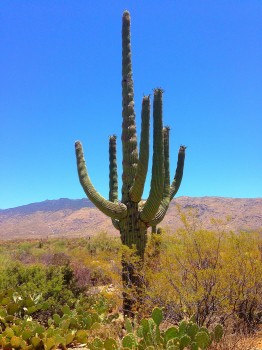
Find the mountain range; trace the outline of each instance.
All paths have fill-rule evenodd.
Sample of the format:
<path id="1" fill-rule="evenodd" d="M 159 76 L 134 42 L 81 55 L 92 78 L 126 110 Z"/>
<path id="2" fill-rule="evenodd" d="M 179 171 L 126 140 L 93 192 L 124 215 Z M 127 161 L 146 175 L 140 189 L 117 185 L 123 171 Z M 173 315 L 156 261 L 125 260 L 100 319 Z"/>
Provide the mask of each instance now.
<path id="1" fill-rule="evenodd" d="M 49 237 L 67 237 L 93 235 L 99 232 L 105 231 L 113 235 L 119 234 L 113 227 L 110 219 L 103 214 L 87 199 L 73 199 L 62 198 L 57 200 L 48 200 L 8 209 L 0 210 L 0 240 L 29 239 L 33 238 L 37 239 Z M 255 231 L 262 232 L 262 198 L 236 198 L 214 197 L 178 197 L 171 202 L 169 209 L 165 218 L 161 224 L 162 227 L 171 232 L 183 226 L 181 219 L 181 214 L 185 214 L 189 223 L 195 227 L 206 229 L 218 229 L 238 231 Z"/>

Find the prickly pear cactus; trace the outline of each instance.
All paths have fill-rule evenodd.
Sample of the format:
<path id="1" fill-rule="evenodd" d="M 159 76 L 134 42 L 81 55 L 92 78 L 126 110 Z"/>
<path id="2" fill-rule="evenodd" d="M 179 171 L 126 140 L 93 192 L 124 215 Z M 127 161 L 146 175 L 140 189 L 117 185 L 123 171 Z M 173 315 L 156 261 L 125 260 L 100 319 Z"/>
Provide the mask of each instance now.
<path id="1" fill-rule="evenodd" d="M 128 334 L 122 339 L 122 349 L 129 349 L 148 350 L 152 349 L 185 350 L 204 350 L 209 348 L 214 340 L 212 336 L 213 332 L 219 335 L 219 339 L 221 339 L 223 332 L 223 326 L 217 325 L 211 333 L 207 328 L 203 327 L 200 328 L 197 324 L 191 321 L 184 320 L 180 322 L 178 326 L 172 326 L 165 330 L 160 327 L 163 319 L 163 314 L 162 309 L 156 307 L 152 312 L 151 318 L 147 319 L 142 319 L 138 325 L 132 325 L 126 321 L 125 323 Z"/>

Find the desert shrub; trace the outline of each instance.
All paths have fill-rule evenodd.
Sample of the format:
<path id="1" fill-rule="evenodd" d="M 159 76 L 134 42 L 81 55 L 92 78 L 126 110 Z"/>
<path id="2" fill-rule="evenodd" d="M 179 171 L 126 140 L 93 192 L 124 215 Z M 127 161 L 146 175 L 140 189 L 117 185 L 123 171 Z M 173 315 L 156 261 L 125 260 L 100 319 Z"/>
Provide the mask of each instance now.
<path id="1" fill-rule="evenodd" d="M 87 245 L 91 240 L 85 238 L 75 239 L 59 239 L 45 240 L 39 249 L 39 241 L 13 242 L 7 242 L 4 249 L 0 253 L 0 258 L 3 262 L 0 267 L 0 292 L 15 286 L 15 289 L 20 293 L 41 294 L 41 300 L 47 302 L 51 312 L 58 312 L 65 303 L 73 306 L 81 297 L 82 303 L 89 303 L 89 299 L 97 298 L 101 291 L 99 287 L 113 284 L 120 279 L 119 271 L 116 260 L 120 260 L 115 253 L 118 249 L 114 238 L 111 246 L 109 236 L 102 234 L 103 241 L 101 245 L 96 239 L 93 244 L 96 249 L 96 257 L 92 255 Z M 113 295 L 109 293 L 110 304 L 112 304 Z M 80 295 L 85 294 L 84 300 Z M 120 292 L 116 298 L 119 299 Z"/>
<path id="2" fill-rule="evenodd" d="M 82 250 L 84 248 L 85 253 L 86 253 L 94 257 L 102 253 L 106 255 L 111 256 L 118 253 L 121 248 L 120 238 L 118 237 L 114 237 L 110 236 L 105 232 L 100 232 L 95 235 L 84 238 L 83 238 L 78 241 L 80 243 L 75 247 L 78 251 L 81 246 Z"/>
<path id="3" fill-rule="evenodd" d="M 66 266 L 70 264 L 70 258 L 66 253 L 62 252 L 49 252 L 42 254 L 40 259 L 43 264 L 49 266 L 47 265 L 62 266 Z"/>
<path id="4" fill-rule="evenodd" d="M 53 310 L 57 310 L 64 304 L 69 302 L 73 303 L 76 301 L 77 295 L 74 294 L 74 290 L 71 288 L 72 274 L 69 267 L 63 266 L 56 266 L 52 265 L 47 267 L 40 265 L 23 265 L 18 263 L 14 263 L 1 273 L 0 280 L 0 290 L 3 291 L 15 287 L 16 291 L 24 295 L 41 295 L 41 300 L 48 302 L 48 307 Z"/>
<path id="5" fill-rule="evenodd" d="M 157 260 L 153 253 L 154 245 L 150 244 L 145 273 L 147 281 L 147 295 L 144 301 L 149 310 L 154 304 L 165 308 L 167 318 L 172 322 L 177 322 L 185 317 L 190 317 L 194 315 L 198 324 L 209 326 L 216 322 L 221 322 L 235 331 L 253 331 L 261 320 L 262 300 L 262 272 L 261 247 L 261 237 L 254 233 L 234 233 L 223 230 L 213 232 L 199 229 L 194 225 L 190 225 L 187 220 L 185 227 L 170 235 L 163 234 L 161 246 L 157 245 Z"/>
<path id="6" fill-rule="evenodd" d="M 260 251 L 261 237 L 256 234 L 248 233 L 243 233 L 237 235 L 232 233 L 228 235 L 223 253 L 223 276 L 224 288 L 227 292 L 227 298 L 223 301 L 222 306 L 228 310 L 229 315 L 231 314 L 235 316 L 235 322 L 234 326 L 236 329 L 240 328 L 248 331 L 254 329 L 258 323 L 262 321 L 262 261 Z M 225 315 L 225 319 L 227 319 L 228 315 Z"/>
<path id="7" fill-rule="evenodd" d="M 83 292 L 84 291 L 86 290 L 93 284 L 92 279 L 92 271 L 86 266 L 84 264 L 77 261 L 73 261 L 75 262 L 71 263 L 71 267 L 73 272 L 74 280 L 75 287 L 79 289 L 78 290 Z"/>

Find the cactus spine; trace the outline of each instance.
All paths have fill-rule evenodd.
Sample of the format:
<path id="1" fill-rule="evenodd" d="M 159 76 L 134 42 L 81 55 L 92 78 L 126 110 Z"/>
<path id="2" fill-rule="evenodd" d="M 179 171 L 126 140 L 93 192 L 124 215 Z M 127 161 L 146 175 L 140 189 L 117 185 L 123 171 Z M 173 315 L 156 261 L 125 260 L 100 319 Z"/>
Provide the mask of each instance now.
<path id="1" fill-rule="evenodd" d="M 113 224 L 120 232 L 122 243 L 131 248 L 135 246 L 139 257 L 143 260 L 147 239 L 147 227 L 154 227 L 164 218 L 170 202 L 178 190 L 182 179 L 186 146 L 181 146 L 179 150 L 176 174 L 170 187 L 169 152 L 169 127 L 163 128 L 162 107 L 163 90 L 158 88 L 154 90 L 153 107 L 153 156 L 151 185 L 148 199 L 143 203 L 142 198 L 148 167 L 149 148 L 150 96 L 144 96 L 142 102 L 141 125 L 141 135 L 138 155 L 138 150 L 134 106 L 134 91 L 132 73 L 130 34 L 130 12 L 124 11 L 122 21 L 122 150 L 123 158 L 122 165 L 123 169 L 122 176 L 122 200 L 118 202 L 118 187 L 116 153 L 116 135 L 109 137 L 109 200 L 107 200 L 96 191 L 90 180 L 86 167 L 81 143 L 77 141 L 75 145 L 78 171 L 80 182 L 88 198 L 105 214 L 111 218 Z M 125 290 L 133 288 L 138 290 L 142 287 L 138 277 L 134 272 L 133 266 L 123 260 L 123 270 L 122 274 Z M 133 302 L 128 293 L 123 292 L 123 303 L 124 313 L 128 316 L 133 316 Z"/>

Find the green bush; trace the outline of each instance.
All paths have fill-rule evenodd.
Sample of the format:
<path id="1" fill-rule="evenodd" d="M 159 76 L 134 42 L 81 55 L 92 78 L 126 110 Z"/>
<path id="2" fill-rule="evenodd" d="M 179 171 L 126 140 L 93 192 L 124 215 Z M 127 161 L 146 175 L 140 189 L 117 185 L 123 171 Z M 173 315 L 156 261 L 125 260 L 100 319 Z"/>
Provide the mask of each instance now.
<path id="1" fill-rule="evenodd" d="M 72 272 L 69 266 L 56 266 L 52 265 L 48 266 L 38 265 L 23 265 L 18 263 L 14 263 L 3 271 L 1 272 L 0 279 L 0 290 L 3 291 L 10 289 L 16 286 L 16 293 L 24 295 L 41 295 L 42 301 L 45 301 L 52 310 L 56 310 L 60 308 L 60 306 L 69 301 L 75 302 L 78 295 L 73 294 L 74 289 L 72 284 L 73 278 Z"/>

